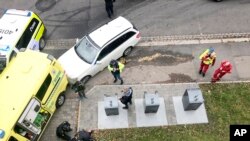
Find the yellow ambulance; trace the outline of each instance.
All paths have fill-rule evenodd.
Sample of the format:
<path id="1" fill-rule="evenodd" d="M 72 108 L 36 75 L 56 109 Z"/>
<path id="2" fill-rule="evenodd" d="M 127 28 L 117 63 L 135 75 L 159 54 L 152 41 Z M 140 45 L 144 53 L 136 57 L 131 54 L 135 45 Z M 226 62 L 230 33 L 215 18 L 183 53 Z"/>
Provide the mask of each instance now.
<path id="1" fill-rule="evenodd" d="M 35 51 L 30 50 L 26 50 L 15 55 L 7 68 L 6 67 L 0 76 L 0 141 L 35 141 L 39 139 L 44 131 L 56 109 L 63 105 L 65 100 L 65 93 L 68 82 L 64 71 L 56 59 L 55 59 L 50 55 L 43 53 Z"/>
<path id="2" fill-rule="evenodd" d="M 7 10 L 6 10 L 0 20 L 0 71 L 4 69 L 7 66 L 11 59 L 13 53 L 16 52 L 22 48 L 26 48 L 34 50 L 42 50 L 45 46 L 46 44 L 45 39 L 46 29 L 43 22 L 42 21 L 39 17 L 38 15 L 31 11 L 26 10 L 22 10 L 11 9 Z"/>

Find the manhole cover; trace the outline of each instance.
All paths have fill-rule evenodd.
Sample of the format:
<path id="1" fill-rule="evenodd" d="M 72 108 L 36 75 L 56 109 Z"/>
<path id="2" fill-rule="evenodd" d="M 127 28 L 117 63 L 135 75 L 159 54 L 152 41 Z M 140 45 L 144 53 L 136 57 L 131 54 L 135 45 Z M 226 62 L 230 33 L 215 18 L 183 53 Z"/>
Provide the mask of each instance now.
<path id="1" fill-rule="evenodd" d="M 41 11 L 46 11 L 53 7 L 56 3 L 56 0 L 38 0 L 35 5 L 38 10 Z"/>

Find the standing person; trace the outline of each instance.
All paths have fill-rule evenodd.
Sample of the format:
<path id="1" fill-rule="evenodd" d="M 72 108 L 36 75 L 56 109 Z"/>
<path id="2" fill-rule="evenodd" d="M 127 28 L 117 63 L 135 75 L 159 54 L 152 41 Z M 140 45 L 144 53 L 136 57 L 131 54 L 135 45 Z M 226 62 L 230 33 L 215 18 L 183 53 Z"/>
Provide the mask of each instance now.
<path id="1" fill-rule="evenodd" d="M 206 50 L 199 56 L 199 58 L 201 61 L 200 65 L 199 74 L 202 74 L 203 77 L 205 77 L 205 75 L 210 65 L 214 66 L 216 59 L 216 53 L 215 53 L 213 48 L 210 48 Z"/>
<path id="2" fill-rule="evenodd" d="M 85 87 L 83 83 L 79 81 L 77 81 L 72 87 L 72 88 L 75 92 L 76 94 L 77 92 L 79 96 L 82 100 L 83 96 L 85 98 L 87 98 L 85 94 Z"/>
<path id="3" fill-rule="evenodd" d="M 212 83 L 216 83 L 215 82 L 220 80 L 226 73 L 231 73 L 232 69 L 232 66 L 230 62 L 225 60 L 226 61 L 222 61 L 219 68 L 215 70 L 215 71 L 211 80 Z"/>
<path id="4" fill-rule="evenodd" d="M 66 133 L 72 131 L 72 127 L 71 129 L 70 124 L 68 121 L 65 121 L 63 122 L 57 127 L 56 132 L 57 137 L 61 138 L 65 140 L 70 141 L 71 139 L 71 137 Z"/>
<path id="5" fill-rule="evenodd" d="M 126 106 L 122 108 L 124 109 L 128 109 L 128 103 L 132 104 L 132 99 L 133 91 L 131 87 L 127 88 L 126 87 L 123 91 L 122 89 L 123 94 L 121 98 L 120 97 L 120 101 Z"/>
<path id="6" fill-rule="evenodd" d="M 75 135 L 74 138 L 71 139 L 71 141 L 94 141 L 94 138 L 92 137 L 92 133 L 95 131 L 91 130 L 87 131 L 83 129 L 83 130 L 78 131 Z"/>
<path id="7" fill-rule="evenodd" d="M 114 77 L 114 81 L 112 82 L 116 83 L 117 81 L 118 78 L 121 82 L 120 84 L 122 85 L 123 84 L 123 80 L 120 75 L 120 74 L 124 68 L 125 66 L 125 65 L 115 60 L 111 60 L 109 66 L 108 65 L 108 70 L 111 72 Z"/>
<path id="8" fill-rule="evenodd" d="M 108 15 L 108 16 L 110 19 L 112 14 L 113 16 L 113 2 L 115 2 L 115 0 L 105 0 L 105 5 L 106 11 Z"/>

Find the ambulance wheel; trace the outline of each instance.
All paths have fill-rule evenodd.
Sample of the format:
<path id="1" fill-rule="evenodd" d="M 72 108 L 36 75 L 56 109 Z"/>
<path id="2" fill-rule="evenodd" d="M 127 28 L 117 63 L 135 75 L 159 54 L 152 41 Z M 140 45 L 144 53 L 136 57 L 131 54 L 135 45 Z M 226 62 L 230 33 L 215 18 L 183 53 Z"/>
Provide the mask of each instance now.
<path id="1" fill-rule="evenodd" d="M 59 108 L 64 104 L 65 100 L 65 95 L 66 94 L 62 93 L 58 96 L 56 103 L 56 108 Z"/>
<path id="2" fill-rule="evenodd" d="M 85 84 L 90 80 L 91 76 L 89 75 L 87 76 L 85 76 L 85 77 L 81 79 L 82 84 Z"/>
<path id="3" fill-rule="evenodd" d="M 44 49 L 46 45 L 46 42 L 44 37 L 42 37 L 39 41 L 39 49 L 40 51 Z"/>
<path id="4" fill-rule="evenodd" d="M 128 47 L 123 53 L 124 58 L 125 57 L 129 55 L 132 51 L 132 47 Z"/>

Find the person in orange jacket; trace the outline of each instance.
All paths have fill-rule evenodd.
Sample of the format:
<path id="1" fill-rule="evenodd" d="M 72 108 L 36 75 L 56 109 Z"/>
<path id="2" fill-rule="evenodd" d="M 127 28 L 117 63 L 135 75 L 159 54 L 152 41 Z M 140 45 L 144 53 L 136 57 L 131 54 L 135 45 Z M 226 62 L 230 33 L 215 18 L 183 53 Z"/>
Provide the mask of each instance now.
<path id="1" fill-rule="evenodd" d="M 216 53 L 215 53 L 213 48 L 210 48 L 206 50 L 199 56 L 199 58 L 201 61 L 200 65 L 199 74 L 202 74 L 203 77 L 205 77 L 205 75 L 210 65 L 214 66 L 216 59 Z"/>
<path id="2" fill-rule="evenodd" d="M 215 71 L 211 80 L 212 83 L 216 83 L 215 82 L 220 80 L 226 73 L 231 73 L 232 71 L 232 66 L 230 62 L 225 60 L 223 62 L 222 60 L 220 67 L 217 69 Z"/>

